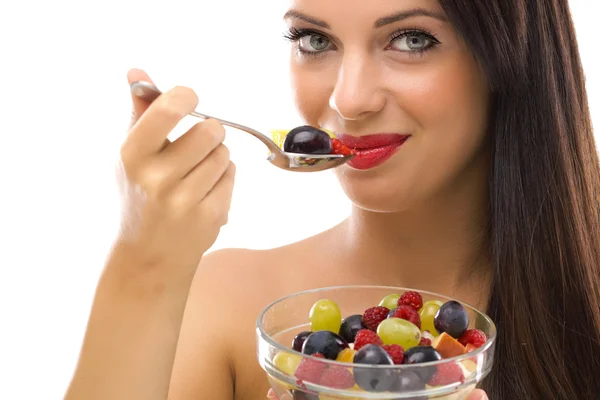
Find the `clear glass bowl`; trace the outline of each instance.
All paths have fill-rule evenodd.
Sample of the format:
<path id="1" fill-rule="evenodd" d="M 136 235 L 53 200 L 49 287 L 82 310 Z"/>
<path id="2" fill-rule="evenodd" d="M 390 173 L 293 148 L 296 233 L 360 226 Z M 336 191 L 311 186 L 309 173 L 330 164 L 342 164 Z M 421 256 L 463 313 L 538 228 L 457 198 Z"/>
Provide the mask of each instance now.
<path id="1" fill-rule="evenodd" d="M 305 355 L 292 349 L 293 338 L 302 331 L 310 331 L 309 312 L 314 303 L 323 299 L 333 300 L 339 307 L 343 318 L 355 314 L 363 314 L 366 309 L 377 306 L 384 297 L 391 294 L 401 294 L 406 291 L 413 290 L 421 294 L 424 302 L 437 299 L 443 303 L 453 299 L 438 294 L 406 288 L 375 286 L 345 286 L 316 289 L 298 293 L 279 299 L 265 308 L 257 320 L 257 354 L 260 365 L 266 372 L 271 385 L 280 400 L 385 399 L 465 399 L 490 372 L 493 364 L 496 335 L 495 323 L 486 315 L 461 301 L 469 316 L 469 329 L 475 328 L 484 332 L 488 340 L 484 345 L 465 354 L 432 362 L 389 366 L 356 364 L 325 359 Z M 315 369 L 322 371 L 326 368 L 342 368 L 351 373 L 355 383 L 349 389 L 347 384 L 341 389 L 336 382 L 331 384 L 298 379 L 295 375 L 295 371 L 300 362 L 305 363 L 311 362 Z M 444 379 L 433 386 L 430 377 L 439 369 L 448 369 L 450 364 L 457 364 L 463 371 L 462 377 Z M 365 381 L 374 385 L 365 389 Z M 359 379 L 363 385 L 356 384 Z"/>

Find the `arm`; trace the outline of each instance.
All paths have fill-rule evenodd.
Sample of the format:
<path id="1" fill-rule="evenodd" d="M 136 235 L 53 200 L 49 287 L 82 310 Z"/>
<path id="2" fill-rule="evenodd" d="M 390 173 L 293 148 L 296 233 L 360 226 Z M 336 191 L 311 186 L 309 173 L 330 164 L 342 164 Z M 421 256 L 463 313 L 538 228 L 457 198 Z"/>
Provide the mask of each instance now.
<path id="1" fill-rule="evenodd" d="M 99 283 L 93 305 L 85 338 L 76 372 L 66 395 L 65 400 L 126 399 L 166 399 L 169 382 L 185 304 L 189 288 L 188 281 L 163 287 L 160 278 L 129 280 L 123 277 L 121 271 L 131 264 L 139 265 L 139 261 L 121 249 L 116 249 Z"/>
<path id="2" fill-rule="evenodd" d="M 223 292 L 222 281 L 223 267 L 232 265 L 237 262 L 228 250 L 222 250 L 205 255 L 196 273 L 184 315 L 182 327 L 176 354 L 168 400 L 206 399 L 234 399 L 234 372 L 229 331 L 231 314 L 222 312 L 226 309 L 235 309 L 228 299 L 227 291 Z"/>
<path id="3" fill-rule="evenodd" d="M 78 364 L 65 398 L 69 400 L 163 400 L 167 397 L 183 313 L 194 274 L 203 255 L 214 243 L 222 226 L 227 222 L 235 171 L 223 142 L 225 129 L 214 120 L 200 122 L 171 144 L 167 137 L 171 130 L 198 105 L 197 95 L 189 89 L 177 87 L 162 95 L 150 105 L 133 97 L 135 121 L 121 150 L 120 181 L 123 213 L 120 232 L 97 288 Z M 150 79 L 144 72 L 134 70 L 129 73 L 129 82 Z"/>

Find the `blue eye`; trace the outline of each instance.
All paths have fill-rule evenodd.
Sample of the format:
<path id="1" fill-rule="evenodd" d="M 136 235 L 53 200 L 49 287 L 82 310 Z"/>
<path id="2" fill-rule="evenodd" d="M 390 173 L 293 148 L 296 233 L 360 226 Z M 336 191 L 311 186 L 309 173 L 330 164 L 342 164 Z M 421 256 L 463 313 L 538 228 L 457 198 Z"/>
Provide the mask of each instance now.
<path id="1" fill-rule="evenodd" d="M 423 52 L 440 43 L 437 39 L 430 34 L 420 31 L 410 30 L 412 31 L 402 31 L 398 33 L 392 38 L 390 47 L 401 52 Z"/>
<path id="2" fill-rule="evenodd" d="M 329 39 L 321 35 L 309 34 L 302 37 L 298 42 L 300 50 L 306 52 L 318 52 L 325 51 L 329 47 L 330 43 Z"/>

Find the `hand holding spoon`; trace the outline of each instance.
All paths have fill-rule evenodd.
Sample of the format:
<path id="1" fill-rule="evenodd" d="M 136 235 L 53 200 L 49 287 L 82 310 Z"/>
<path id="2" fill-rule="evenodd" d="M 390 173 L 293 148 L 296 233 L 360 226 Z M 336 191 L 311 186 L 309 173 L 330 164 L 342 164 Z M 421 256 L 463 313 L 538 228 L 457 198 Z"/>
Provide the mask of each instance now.
<path id="1" fill-rule="evenodd" d="M 329 154 L 308 154 L 289 152 L 284 151 L 273 141 L 267 136 L 260 132 L 245 126 L 203 114 L 193 111 L 190 115 L 203 119 L 213 119 L 218 121 L 222 124 L 248 133 L 256 138 L 266 145 L 270 152 L 270 154 L 267 160 L 279 168 L 290 171 L 301 172 L 315 172 L 337 167 L 347 162 L 354 157 L 353 155 Z M 131 84 L 131 90 L 134 95 L 151 103 L 163 93 L 157 87 L 150 83 L 143 81 L 136 81 Z M 320 131 L 328 137 L 327 133 Z M 317 128 L 312 128 L 313 132 Z"/>

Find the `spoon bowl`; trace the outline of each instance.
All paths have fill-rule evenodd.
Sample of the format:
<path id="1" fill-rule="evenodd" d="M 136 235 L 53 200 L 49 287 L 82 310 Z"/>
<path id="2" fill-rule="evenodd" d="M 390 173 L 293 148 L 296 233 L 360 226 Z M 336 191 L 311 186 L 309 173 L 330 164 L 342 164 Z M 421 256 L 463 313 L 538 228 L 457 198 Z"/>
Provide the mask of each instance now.
<path id="1" fill-rule="evenodd" d="M 322 171 L 337 167 L 347 162 L 355 156 L 353 155 L 348 156 L 337 154 L 305 154 L 285 152 L 272 140 L 266 135 L 249 127 L 194 111 L 189 115 L 203 119 L 213 119 L 218 121 L 222 124 L 248 133 L 262 142 L 269 149 L 270 153 L 266 160 L 277 167 L 288 171 L 301 172 L 315 172 Z M 156 100 L 163 93 L 154 85 L 145 81 L 136 81 L 130 85 L 132 94 L 149 102 Z"/>

